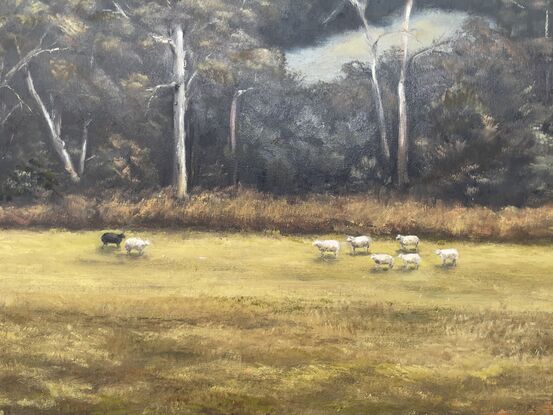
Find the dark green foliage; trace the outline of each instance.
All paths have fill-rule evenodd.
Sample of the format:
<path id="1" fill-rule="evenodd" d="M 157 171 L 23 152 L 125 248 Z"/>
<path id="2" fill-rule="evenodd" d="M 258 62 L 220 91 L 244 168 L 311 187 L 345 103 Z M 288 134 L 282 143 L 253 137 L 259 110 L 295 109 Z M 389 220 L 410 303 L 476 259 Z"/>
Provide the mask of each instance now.
<path id="1" fill-rule="evenodd" d="M 35 159 L 31 159 L 26 163 L 22 165 L 18 165 L 9 173 L 5 179 L 0 182 L 0 200 L 11 200 L 15 197 L 19 197 L 23 196 L 28 197 L 34 196 L 43 192 L 55 190 L 58 185 L 57 175 L 48 169 L 41 163 Z"/>
<path id="2" fill-rule="evenodd" d="M 476 92 L 465 84 L 456 84 L 444 94 L 441 100 L 435 102 L 429 116 L 431 127 L 430 140 L 419 142 L 421 156 L 426 162 L 423 168 L 424 181 L 429 181 L 439 188 L 442 196 L 452 199 L 461 197 L 467 203 L 479 203 L 495 205 L 514 204 L 523 204 L 526 191 L 518 186 L 525 185 L 523 169 L 532 161 L 532 139 L 510 135 L 508 131 L 501 131 L 499 126 Z"/>
<path id="3" fill-rule="evenodd" d="M 335 0 L 293 1 L 247 1 L 180 2 L 134 1 L 119 4 L 108 1 L 23 0 L 3 2 L 0 8 L 0 59 L 5 67 L 0 73 L 0 83 L 20 58 L 37 46 L 61 48 L 57 52 L 39 55 L 29 62 L 38 91 L 48 107 L 62 114 L 61 134 L 75 166 L 79 163 L 83 125 L 91 119 L 85 171 L 79 185 L 71 185 L 49 141 L 45 123 L 28 95 L 21 70 L 0 91 L 0 179 L 3 197 L 38 196 L 54 189 L 60 193 L 103 190 L 150 191 L 172 183 L 172 94 L 161 88 L 152 99 L 152 87 L 171 81 L 171 50 L 151 33 L 167 36 L 171 22 L 178 21 L 186 26 L 185 40 L 190 51 L 189 71 L 199 71 L 191 90 L 187 123 L 190 185 L 207 190 L 232 185 L 235 164 L 241 184 L 277 194 L 381 192 L 383 188 L 394 189 L 387 179 L 395 166 L 382 163 L 369 66 L 355 62 L 344 66 L 343 78 L 310 86 L 286 71 L 284 48 L 310 44 L 334 32 L 355 28 L 359 23 L 350 7 L 344 7 L 329 24 L 321 23 L 340 2 Z M 545 76 L 553 50 L 549 40 L 543 39 L 545 16 L 540 4 L 526 0 L 524 10 L 511 3 L 446 0 L 421 1 L 418 7 L 439 7 L 471 11 L 495 20 L 476 19 L 465 27 L 462 34 L 438 51 L 426 54 L 409 65 L 408 90 L 411 144 L 409 154 L 410 191 L 414 196 L 435 197 L 491 206 L 537 204 L 552 200 L 553 164 L 550 97 Z M 397 144 L 397 110 L 398 50 L 382 55 L 379 68 L 393 161 Z M 229 143 L 229 113 L 232 100 L 238 90 L 248 90 L 238 101 L 236 156 L 231 153 Z M 398 12 L 401 1 L 373 2 L 366 16 L 373 22 Z M 21 106 L 15 92 L 26 102 Z"/>

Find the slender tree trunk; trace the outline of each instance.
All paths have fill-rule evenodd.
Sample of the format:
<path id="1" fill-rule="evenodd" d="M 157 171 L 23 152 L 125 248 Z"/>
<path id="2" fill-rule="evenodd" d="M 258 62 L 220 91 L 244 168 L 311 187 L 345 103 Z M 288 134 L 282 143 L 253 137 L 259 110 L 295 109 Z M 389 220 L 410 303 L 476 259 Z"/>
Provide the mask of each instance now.
<path id="1" fill-rule="evenodd" d="M 403 187 L 409 183 L 408 168 L 408 150 L 409 146 L 408 123 L 408 108 L 406 96 L 406 79 L 408 55 L 409 29 L 410 17 L 414 0 L 406 0 L 405 7 L 405 11 L 403 27 L 403 49 L 400 78 L 398 85 L 399 117 L 398 145 L 397 160 L 397 172 L 398 186 Z"/>
<path id="2" fill-rule="evenodd" d="M 233 160 L 233 164 L 232 183 L 234 186 L 238 185 L 238 159 L 237 150 L 236 127 L 236 122 L 238 106 L 238 100 L 240 96 L 240 91 L 237 91 L 234 96 L 231 104 L 229 125 L 230 127 L 230 145 L 231 153 Z"/>
<path id="3" fill-rule="evenodd" d="M 373 98 L 377 113 L 379 125 L 380 141 L 381 153 L 388 170 L 390 167 L 390 153 L 387 135 L 387 131 L 386 118 L 383 103 L 381 90 L 378 75 L 378 59 L 377 42 L 372 41 L 373 37 L 370 31 L 370 27 L 365 15 L 365 10 L 359 2 L 355 0 L 349 0 L 355 7 L 359 16 L 362 20 L 365 31 L 365 36 L 368 43 L 369 51 L 369 58 L 371 62 L 371 75 Z"/>
<path id="4" fill-rule="evenodd" d="M 69 175 L 72 181 L 76 183 L 80 181 L 80 178 L 75 169 L 70 156 L 66 148 L 65 142 L 61 138 L 61 116 L 55 112 L 49 113 L 40 96 L 35 88 L 32 76 L 28 69 L 26 72 L 26 81 L 29 92 L 35 101 L 47 125 L 50 139 L 52 144 L 62 163 L 66 171 Z"/>
<path id="5" fill-rule="evenodd" d="M 229 137 L 229 141 L 231 152 L 233 159 L 233 177 L 232 182 L 234 186 L 239 185 L 238 158 L 238 142 L 236 129 L 237 125 L 238 105 L 239 98 L 244 94 L 253 89 L 254 88 L 250 88 L 243 90 L 239 90 L 234 94 L 233 99 L 231 104 L 229 125 L 230 127 Z"/>
<path id="6" fill-rule="evenodd" d="M 380 144 L 382 155 L 387 166 L 389 169 L 390 160 L 391 158 L 387 135 L 387 129 L 385 113 L 377 72 L 377 56 L 375 55 L 372 60 L 371 69 L 372 87 L 374 104 L 376 106 L 379 124 L 380 140 Z"/>
<path id="7" fill-rule="evenodd" d="M 85 120 L 84 124 L 83 125 L 83 131 L 81 151 L 79 163 L 79 176 L 81 177 L 84 175 L 86 159 L 87 154 L 88 138 L 88 127 L 91 122 L 91 120 Z"/>
<path id="8" fill-rule="evenodd" d="M 186 159 L 186 112 L 188 104 L 186 77 L 186 59 L 184 47 L 184 38 L 182 26 L 177 23 L 173 28 L 172 34 L 173 50 L 174 57 L 173 74 L 175 80 L 174 103 L 174 148 L 175 152 L 174 165 L 174 183 L 176 187 L 176 195 L 180 200 L 188 195 L 188 183 Z"/>
<path id="9" fill-rule="evenodd" d="M 546 39 L 549 39 L 550 37 L 550 13 L 548 9 L 546 9 L 545 24 L 544 35 Z"/>
<path id="10" fill-rule="evenodd" d="M 551 93 L 551 58 L 548 53 L 546 58 L 545 69 L 545 103 L 548 104 L 550 103 Z M 550 14 L 548 9 L 546 9 L 545 26 L 544 35 L 546 40 L 550 40 L 550 27 L 549 29 L 550 21 Z"/>

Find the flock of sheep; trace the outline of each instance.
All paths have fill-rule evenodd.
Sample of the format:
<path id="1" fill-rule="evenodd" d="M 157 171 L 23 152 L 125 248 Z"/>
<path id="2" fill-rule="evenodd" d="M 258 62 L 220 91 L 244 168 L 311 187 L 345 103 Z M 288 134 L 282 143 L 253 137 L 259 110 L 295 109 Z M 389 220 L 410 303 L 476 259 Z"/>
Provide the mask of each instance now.
<path id="1" fill-rule="evenodd" d="M 397 257 L 402 260 L 405 269 L 413 268 L 418 269 L 422 261 L 421 256 L 417 253 L 420 241 L 419 237 L 412 235 L 398 235 L 396 238 L 400 245 L 401 253 Z M 319 249 L 321 256 L 330 253 L 337 257 L 341 246 L 340 242 L 336 240 L 318 240 L 312 243 Z M 347 242 L 351 247 L 354 256 L 356 253 L 356 249 L 365 249 L 368 255 L 373 242 L 372 238 L 365 236 L 357 236 L 359 237 L 347 236 Z M 152 243 L 148 240 L 134 237 L 126 240 L 124 245 L 126 252 L 130 255 L 133 250 L 137 251 L 139 255 L 143 254 L 145 249 Z M 441 258 L 443 266 L 449 265 L 456 266 L 459 258 L 459 252 L 455 249 L 441 249 L 434 252 Z M 375 262 L 377 269 L 382 268 L 388 270 L 394 268 L 394 256 L 387 254 L 374 254 L 369 257 Z M 119 248 L 121 244 L 126 237 L 123 233 L 116 233 L 106 232 L 101 237 L 101 241 L 104 247 L 113 244 Z"/>
<path id="2" fill-rule="evenodd" d="M 397 256 L 403 263 L 405 269 L 413 268 L 418 269 L 422 261 L 421 256 L 417 253 L 411 253 L 418 250 L 420 240 L 417 236 L 411 235 L 399 235 L 395 238 L 399 242 L 402 253 Z M 340 250 L 340 242 L 336 240 L 316 240 L 312 245 L 318 248 L 322 257 L 327 253 L 332 253 L 336 258 Z M 348 236 L 347 241 L 352 249 L 353 255 L 355 255 L 357 249 L 366 249 L 367 255 L 374 240 L 367 236 L 357 236 L 359 237 Z M 459 252 L 455 249 L 441 249 L 434 252 L 441 258 L 442 266 L 450 265 L 455 267 L 459 258 Z M 383 268 L 387 270 L 392 269 L 394 265 L 394 256 L 387 254 L 374 254 L 369 257 L 375 262 L 377 269 Z"/>

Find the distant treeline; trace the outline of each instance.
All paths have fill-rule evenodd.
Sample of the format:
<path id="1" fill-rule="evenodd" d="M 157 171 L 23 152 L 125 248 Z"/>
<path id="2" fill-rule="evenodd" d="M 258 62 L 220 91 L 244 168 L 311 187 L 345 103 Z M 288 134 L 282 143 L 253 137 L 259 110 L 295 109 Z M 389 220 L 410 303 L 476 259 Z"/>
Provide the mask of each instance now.
<path id="1" fill-rule="evenodd" d="M 398 195 L 427 200 L 445 200 L 496 207 L 538 205 L 553 200 L 553 137 L 551 101 L 551 66 L 553 50 L 547 23 L 549 2 L 415 0 L 415 8 L 436 7 L 469 11 L 474 15 L 459 34 L 422 50 L 393 50 L 383 53 L 366 45 L 375 59 L 344 65 L 342 77 L 332 82 L 307 85 L 286 70 L 285 48 L 305 44 L 345 29 L 362 27 L 363 18 L 376 23 L 392 13 L 402 13 L 405 0 L 358 2 L 336 0 L 298 1 L 225 0 L 176 2 L 91 0 L 10 0 L 0 3 L 0 199 L 4 201 L 46 200 L 74 193 L 98 197 L 116 192 L 130 195 L 153 194 L 171 185 L 178 199 L 188 194 L 240 185 L 276 195 L 304 195 L 309 193 Z M 407 116 L 400 120 L 398 108 Z"/>

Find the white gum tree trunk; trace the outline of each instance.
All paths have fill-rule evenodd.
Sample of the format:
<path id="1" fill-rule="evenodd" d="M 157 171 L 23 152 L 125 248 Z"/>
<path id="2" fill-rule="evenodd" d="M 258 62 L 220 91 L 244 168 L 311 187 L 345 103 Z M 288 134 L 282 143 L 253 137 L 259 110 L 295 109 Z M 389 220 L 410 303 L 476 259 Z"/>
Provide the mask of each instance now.
<path id="1" fill-rule="evenodd" d="M 398 85 L 399 121 L 398 141 L 397 162 L 397 178 L 399 187 L 403 187 L 409 183 L 408 168 L 408 150 L 409 146 L 408 123 L 408 106 L 406 96 L 406 84 L 409 38 L 409 32 L 410 18 L 414 0 L 406 0 L 405 5 L 405 10 L 403 26 L 403 32 L 402 59 L 400 77 Z"/>
<path id="2" fill-rule="evenodd" d="M 51 143 L 54 149 L 63 165 L 71 180 L 75 183 L 79 182 L 80 178 L 74 166 L 65 144 L 61 137 L 61 115 L 55 112 L 51 113 L 48 111 L 43 101 L 35 88 L 32 76 L 28 69 L 26 72 L 26 83 L 29 92 L 38 106 L 43 117 L 46 122 Z"/>
<path id="3" fill-rule="evenodd" d="M 179 23 L 173 26 L 172 32 L 173 52 L 174 57 L 173 68 L 173 74 L 175 83 L 174 98 L 174 112 L 173 116 L 174 122 L 174 150 L 175 154 L 174 159 L 174 183 L 176 187 L 176 194 L 177 198 L 182 199 L 188 195 L 188 183 L 186 159 L 186 114 L 188 103 L 186 76 L 186 55 L 184 47 L 184 36 L 182 27 Z"/>
<path id="4" fill-rule="evenodd" d="M 230 146 L 231 152 L 233 159 L 233 171 L 232 184 L 236 186 L 238 183 L 238 160 L 237 149 L 236 126 L 236 122 L 238 106 L 238 100 L 240 96 L 240 90 L 234 96 L 231 104 L 229 125 L 230 129 Z"/>
<path id="5" fill-rule="evenodd" d="M 240 97 L 249 91 L 250 91 L 254 88 L 250 88 L 243 90 L 239 90 L 234 94 L 230 110 L 230 115 L 229 126 L 230 130 L 229 135 L 229 140 L 230 148 L 233 159 L 233 185 L 237 186 L 239 181 L 238 172 L 238 141 L 236 127 L 237 129 L 237 120 L 239 100 Z"/>
<path id="6" fill-rule="evenodd" d="M 380 137 L 380 146 L 383 158 L 388 167 L 390 162 L 390 153 L 387 134 L 387 128 L 386 119 L 379 80 L 378 75 L 378 64 L 377 41 L 374 41 L 371 33 L 369 24 L 365 16 L 365 5 L 357 0 L 349 0 L 355 8 L 363 23 L 366 39 L 368 43 L 369 54 L 369 58 L 371 62 L 371 76 L 373 100 L 377 113 Z"/>
<path id="7" fill-rule="evenodd" d="M 545 86 L 545 103 L 548 104 L 550 103 L 551 93 L 551 57 L 547 55 L 546 59 L 546 63 Z M 550 40 L 550 14 L 549 9 L 546 9 L 545 21 L 544 36 L 546 40 Z"/>
<path id="8" fill-rule="evenodd" d="M 387 135 L 387 127 L 385 114 L 381 91 L 377 73 L 377 57 L 375 56 L 373 57 L 371 66 L 373 90 L 373 97 L 374 103 L 377 109 L 378 120 L 379 124 L 380 140 L 380 145 L 382 154 L 384 159 L 387 164 L 389 164 L 391 158 Z"/>
<path id="9" fill-rule="evenodd" d="M 81 149 L 81 153 L 79 163 L 79 176 L 81 177 L 84 175 L 88 143 L 88 126 L 90 125 L 91 121 L 92 120 L 85 120 L 85 121 L 83 125 L 83 132 Z"/>

